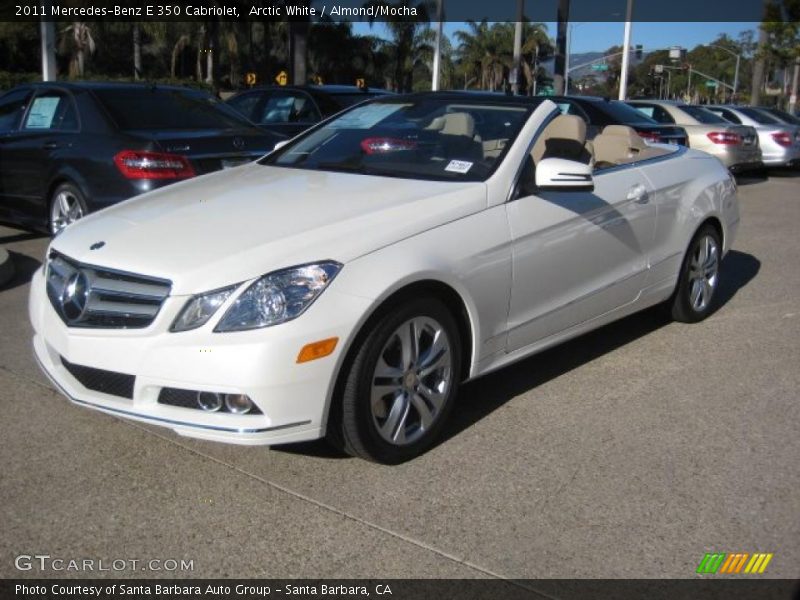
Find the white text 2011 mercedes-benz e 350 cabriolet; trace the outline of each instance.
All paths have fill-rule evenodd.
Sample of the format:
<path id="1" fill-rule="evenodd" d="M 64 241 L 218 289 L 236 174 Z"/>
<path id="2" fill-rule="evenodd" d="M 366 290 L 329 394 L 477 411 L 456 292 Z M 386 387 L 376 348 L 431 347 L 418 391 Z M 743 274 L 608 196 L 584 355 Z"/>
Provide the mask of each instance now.
<path id="1" fill-rule="evenodd" d="M 36 358 L 53 382 L 75 403 L 123 417 L 166 426 L 185 436 L 236 443 L 271 445 L 327 437 L 350 454 L 386 463 L 402 462 L 424 451 L 436 440 L 455 405 L 459 384 L 649 306 L 664 302 L 678 321 L 695 322 L 708 316 L 719 280 L 720 260 L 732 244 L 740 218 L 734 181 L 717 158 L 683 147 L 645 144 L 630 128 L 610 125 L 589 143 L 584 122 L 545 99 L 468 93 L 431 93 L 389 97 L 359 105 L 302 134 L 258 162 L 176 184 L 93 214 L 65 229 L 50 245 L 45 264 L 33 277 L 29 306 Z"/>

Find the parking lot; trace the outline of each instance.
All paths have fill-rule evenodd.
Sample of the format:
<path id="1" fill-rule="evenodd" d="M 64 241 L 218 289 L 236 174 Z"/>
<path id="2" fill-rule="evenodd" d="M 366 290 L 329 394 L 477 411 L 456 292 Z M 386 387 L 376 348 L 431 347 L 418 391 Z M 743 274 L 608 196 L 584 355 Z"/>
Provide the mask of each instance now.
<path id="1" fill-rule="evenodd" d="M 772 552 L 766 576 L 790 578 L 800 575 L 800 402 L 800 176 L 782 174 L 741 183 L 742 226 L 733 251 L 724 262 L 719 311 L 696 326 L 670 323 L 655 309 L 636 315 L 467 385 L 445 441 L 419 459 L 391 468 L 341 456 L 319 443 L 273 448 L 228 446 L 180 438 L 168 430 L 124 421 L 71 405 L 54 390 L 33 361 L 26 304 L 29 277 L 43 257 L 48 238 L 0 226 L 0 243 L 12 253 L 18 276 L 0 291 L 0 461 L 0 520 L 2 527 L 0 574 L 4 577 L 64 576 L 65 572 L 15 569 L 16 556 L 42 554 L 65 559 L 191 561 L 192 570 L 93 572 L 86 576 L 567 578 L 692 577 L 705 552 Z"/>

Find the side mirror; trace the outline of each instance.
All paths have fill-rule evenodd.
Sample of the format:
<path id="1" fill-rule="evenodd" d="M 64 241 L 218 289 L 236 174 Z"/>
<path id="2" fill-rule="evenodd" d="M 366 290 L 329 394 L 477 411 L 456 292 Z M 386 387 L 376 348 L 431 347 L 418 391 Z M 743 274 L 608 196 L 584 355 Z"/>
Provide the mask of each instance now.
<path id="1" fill-rule="evenodd" d="M 288 144 L 290 140 L 283 140 L 276 143 L 273 149 L 273 151 L 277 150 L 283 147 Z"/>
<path id="2" fill-rule="evenodd" d="M 541 160 L 536 167 L 535 179 L 537 188 L 543 191 L 594 191 L 594 184 L 592 174 L 592 168 L 589 164 L 560 158 L 546 158 Z"/>

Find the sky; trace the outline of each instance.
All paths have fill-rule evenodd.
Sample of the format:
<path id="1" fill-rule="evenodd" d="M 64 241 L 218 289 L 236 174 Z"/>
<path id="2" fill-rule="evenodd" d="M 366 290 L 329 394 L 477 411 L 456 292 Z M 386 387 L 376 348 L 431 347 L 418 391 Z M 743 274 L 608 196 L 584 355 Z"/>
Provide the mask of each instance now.
<path id="1" fill-rule="evenodd" d="M 632 26 L 632 45 L 641 44 L 648 51 L 675 46 L 682 46 L 690 49 L 699 44 L 711 42 L 722 32 L 735 39 L 742 30 L 756 30 L 758 23 L 736 22 L 677 22 L 673 23 L 655 22 L 635 22 Z M 595 52 L 605 50 L 614 45 L 622 45 L 624 22 L 589 22 L 572 24 L 571 53 Z M 371 34 L 388 37 L 382 24 L 376 23 L 371 29 L 368 23 L 355 22 L 353 28 L 354 33 L 365 35 Z M 453 33 L 459 29 L 465 29 L 465 24 L 457 22 L 446 22 L 443 31 L 452 39 Z M 549 35 L 554 39 L 556 34 L 556 23 L 547 23 Z"/>

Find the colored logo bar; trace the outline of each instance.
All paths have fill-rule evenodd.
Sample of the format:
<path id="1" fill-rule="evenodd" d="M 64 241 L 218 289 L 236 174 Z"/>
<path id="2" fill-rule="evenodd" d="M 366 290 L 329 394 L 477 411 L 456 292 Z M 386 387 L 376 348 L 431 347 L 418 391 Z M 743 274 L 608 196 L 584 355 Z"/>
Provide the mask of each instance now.
<path id="1" fill-rule="evenodd" d="M 773 557 L 773 553 L 706 553 L 695 571 L 699 574 L 762 574 Z"/>

